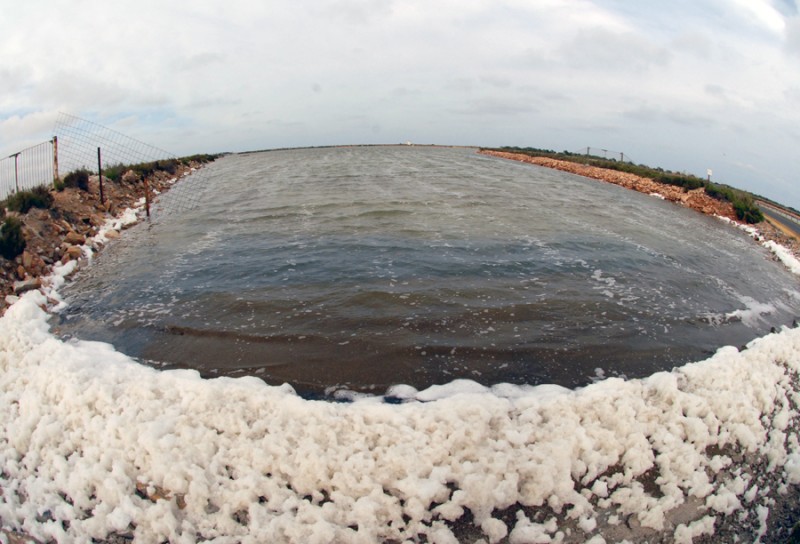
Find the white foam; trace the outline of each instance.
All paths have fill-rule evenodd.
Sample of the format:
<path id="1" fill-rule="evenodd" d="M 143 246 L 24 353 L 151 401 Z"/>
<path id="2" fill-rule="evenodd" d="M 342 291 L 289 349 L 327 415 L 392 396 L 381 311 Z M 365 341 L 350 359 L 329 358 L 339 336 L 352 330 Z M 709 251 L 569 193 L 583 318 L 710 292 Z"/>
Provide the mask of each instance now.
<path id="1" fill-rule="evenodd" d="M 589 532 L 596 526 L 599 507 L 634 513 L 643 526 L 663 531 L 667 512 L 693 496 L 705 498 L 712 520 L 735 509 L 748 488 L 729 484 L 733 478 L 708 476 L 730 466 L 708 449 L 732 446 L 775 460 L 776 468 L 786 465 L 786 481 L 797 481 L 799 450 L 784 434 L 797 417 L 791 384 L 800 364 L 800 329 L 791 329 L 759 339 L 744 353 L 728 347 L 706 361 L 639 380 L 607 379 L 575 392 L 555 387 L 484 386 L 464 380 L 414 393 L 409 387 L 395 389 L 407 402 L 390 406 L 373 397 L 346 404 L 302 400 L 288 387 L 271 387 L 254 378 L 202 380 L 195 371 L 158 371 L 139 365 L 102 342 L 62 342 L 49 333 L 42 292 L 25 294 L 0 321 L 0 415 L 5 424 L 0 435 L 0 464 L 3 468 L 0 519 L 43 540 L 98 539 L 129 530 L 141 541 L 183 541 L 227 535 L 235 540 L 312 542 L 401 540 L 419 535 L 445 539 L 451 533 L 445 522 L 470 509 L 477 525 L 492 542 L 508 533 L 514 542 L 526 535 L 554 533 L 528 521 L 516 528 L 492 519 L 492 513 L 518 504 L 551 506 Z M 653 469 L 659 472 L 660 496 L 648 495 L 636 478 Z M 676 529 L 676 538 L 707 533 L 712 524 L 706 518 Z M 135 490 L 137 485 L 148 488 L 153 501 Z"/>
<path id="2" fill-rule="evenodd" d="M 735 226 L 749 234 L 754 239 L 759 242 L 773 253 L 793 274 L 800 275 L 800 260 L 793 254 L 791 250 L 782 245 L 770 240 L 766 240 L 756 227 L 740 224 L 721 216 L 715 216 L 719 219 L 727 223 Z"/>
<path id="3" fill-rule="evenodd" d="M 723 347 L 712 358 L 640 380 L 609 378 L 573 392 L 557 386 L 484 386 L 464 380 L 419 391 L 399 386 L 390 391 L 402 404 L 388 404 L 375 397 L 359 398 L 348 404 L 302 400 L 290 386 L 272 387 L 255 378 L 203 380 L 195 371 L 159 371 L 140 365 L 103 342 L 61 341 L 50 333 L 45 307 L 75 264 L 58 267 L 45 292 L 28 292 L 0 318 L 0 489 L 0 520 L 43 541 L 73 542 L 107 538 L 114 533 L 132 534 L 137 541 L 296 542 L 374 542 L 423 538 L 435 543 L 456 541 L 448 523 L 471 511 L 476 529 L 492 542 L 507 537 L 510 542 L 559 541 L 565 537 L 558 524 L 572 520 L 572 531 L 602 542 L 601 512 L 618 523 L 632 515 L 643 528 L 672 532 L 679 543 L 707 534 L 745 502 L 758 514 L 759 534 L 765 532 L 771 498 L 755 467 L 762 463 L 791 486 L 800 482 L 800 448 L 796 436 L 799 394 L 793 389 L 800 371 L 800 329 L 790 329 L 753 341 L 745 351 Z M 492 515 L 518 505 L 547 507 L 556 515 L 535 523 L 520 510 L 511 524 Z M 696 499 L 708 508 L 680 526 L 670 526 L 669 511 Z M 748 462 L 735 467 L 730 452 L 743 452 Z M 647 491 L 641 480 L 648 478 L 659 492 Z"/>

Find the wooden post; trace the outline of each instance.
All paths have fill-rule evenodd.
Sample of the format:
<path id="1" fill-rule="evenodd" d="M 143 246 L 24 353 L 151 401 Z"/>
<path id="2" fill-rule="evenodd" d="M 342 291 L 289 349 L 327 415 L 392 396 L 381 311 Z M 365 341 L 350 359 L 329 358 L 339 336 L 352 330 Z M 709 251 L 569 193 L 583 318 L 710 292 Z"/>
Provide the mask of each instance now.
<path id="1" fill-rule="evenodd" d="M 54 183 L 60 180 L 59 176 L 58 163 L 58 143 L 57 136 L 54 136 L 52 141 L 53 147 L 53 162 L 54 180 L 53 178 Z"/>
<path id="2" fill-rule="evenodd" d="M 99 189 L 101 205 L 105 203 L 104 195 L 103 180 L 102 171 L 101 152 L 101 148 L 98 146 L 97 151 L 98 168 L 99 182 Z"/>

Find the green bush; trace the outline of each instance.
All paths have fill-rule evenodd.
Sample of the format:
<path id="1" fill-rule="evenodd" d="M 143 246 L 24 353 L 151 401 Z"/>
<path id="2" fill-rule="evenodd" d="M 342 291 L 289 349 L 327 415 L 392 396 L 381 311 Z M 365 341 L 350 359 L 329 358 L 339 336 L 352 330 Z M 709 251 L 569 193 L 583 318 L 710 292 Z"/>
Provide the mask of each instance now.
<path id="1" fill-rule="evenodd" d="M 85 169 L 80 169 L 65 175 L 63 182 L 65 187 L 76 187 L 84 191 L 89 191 L 89 171 Z"/>
<path id="2" fill-rule="evenodd" d="M 742 195 L 732 203 L 738 219 L 744 221 L 749 224 L 755 224 L 764 221 L 764 217 L 762 212 L 755 203 L 752 198 L 747 195 Z"/>
<path id="3" fill-rule="evenodd" d="M 16 211 L 20 213 L 27 213 L 33 207 L 44 209 L 52 207 L 53 201 L 53 196 L 46 187 L 40 186 L 28 191 L 20 191 L 8 197 L 6 204 L 9 210 Z"/>
<path id="4" fill-rule="evenodd" d="M 103 167 L 103 176 L 113 182 L 119 182 L 124 174 L 129 168 L 128 166 L 118 163 L 119 164 Z"/>
<path id="5" fill-rule="evenodd" d="M 54 187 L 56 191 L 61 192 L 65 189 L 65 185 L 63 181 L 59 179 L 55 179 L 54 182 Z"/>
<path id="6" fill-rule="evenodd" d="M 10 260 L 15 258 L 24 251 L 26 244 L 22 231 L 22 223 L 18 218 L 10 217 L 6 217 L 0 229 L 0 255 L 6 259 Z"/>

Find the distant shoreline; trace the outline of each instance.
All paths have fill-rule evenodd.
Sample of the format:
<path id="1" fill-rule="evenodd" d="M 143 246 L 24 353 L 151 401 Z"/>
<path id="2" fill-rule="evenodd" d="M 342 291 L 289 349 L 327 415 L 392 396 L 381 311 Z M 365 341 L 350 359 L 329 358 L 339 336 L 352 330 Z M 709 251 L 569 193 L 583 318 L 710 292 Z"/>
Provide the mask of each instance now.
<path id="1" fill-rule="evenodd" d="M 527 154 L 481 149 L 477 152 L 483 155 L 532 164 L 538 166 L 554 169 L 609 183 L 642 193 L 652 195 L 710 216 L 723 217 L 739 225 L 746 225 L 738 219 L 731 203 L 717 200 L 707 195 L 703 189 L 687 190 L 633 174 L 545 157 L 531 156 Z M 767 220 L 757 224 L 758 233 L 766 239 L 782 245 L 791 251 L 796 258 L 800 258 L 800 241 Z"/>

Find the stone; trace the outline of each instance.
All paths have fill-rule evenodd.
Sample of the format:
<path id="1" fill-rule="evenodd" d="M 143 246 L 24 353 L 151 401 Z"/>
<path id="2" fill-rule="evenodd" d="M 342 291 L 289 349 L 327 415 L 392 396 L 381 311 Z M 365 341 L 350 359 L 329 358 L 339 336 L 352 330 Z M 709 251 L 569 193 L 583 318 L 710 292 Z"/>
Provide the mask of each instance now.
<path id="1" fill-rule="evenodd" d="M 84 236 L 74 231 L 67 232 L 65 239 L 66 243 L 73 245 L 84 245 L 86 240 Z"/>
<path id="2" fill-rule="evenodd" d="M 73 245 L 68 247 L 64 255 L 72 259 L 78 259 L 82 257 L 83 253 L 81 248 Z"/>
<path id="3" fill-rule="evenodd" d="M 17 275 L 20 280 L 24 280 L 26 276 L 26 272 L 24 267 L 21 265 L 19 265 L 16 270 Z"/>
<path id="4" fill-rule="evenodd" d="M 106 238 L 110 240 L 117 239 L 121 236 L 120 235 L 119 231 L 115 230 L 108 230 L 105 234 Z"/>
<path id="5" fill-rule="evenodd" d="M 29 269 L 32 267 L 33 263 L 33 255 L 27 250 L 23 252 L 22 257 L 22 265 L 25 269 Z"/>
<path id="6" fill-rule="evenodd" d="M 13 286 L 14 294 L 18 296 L 26 292 L 38 289 L 42 286 L 41 278 L 35 278 L 29 280 L 23 281 L 19 281 L 15 282 Z"/>

